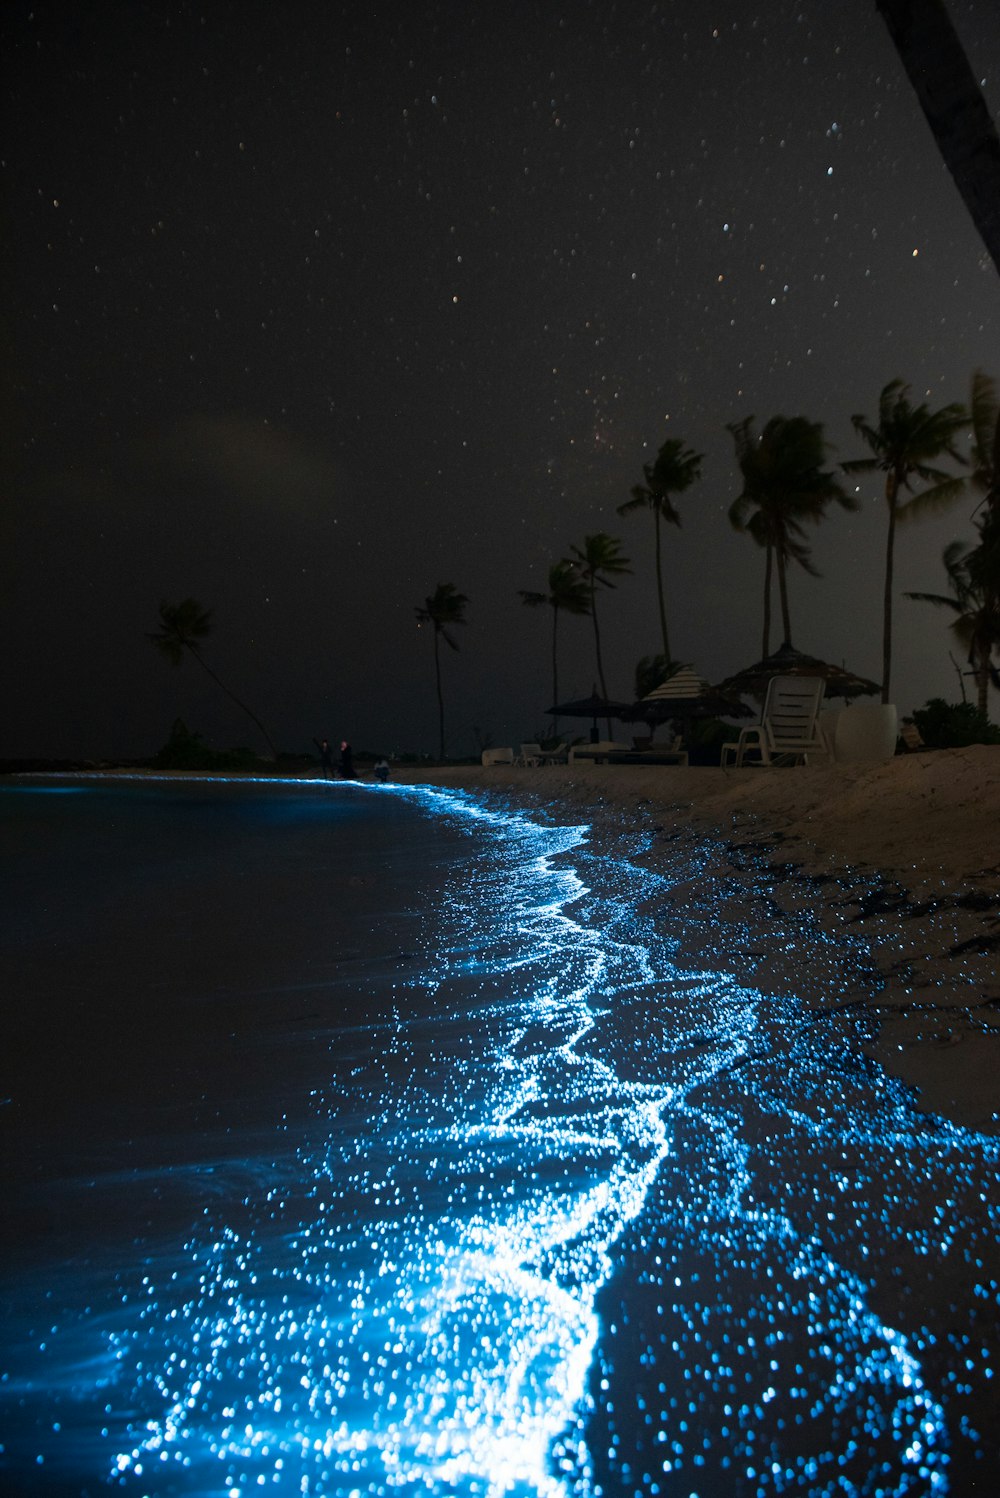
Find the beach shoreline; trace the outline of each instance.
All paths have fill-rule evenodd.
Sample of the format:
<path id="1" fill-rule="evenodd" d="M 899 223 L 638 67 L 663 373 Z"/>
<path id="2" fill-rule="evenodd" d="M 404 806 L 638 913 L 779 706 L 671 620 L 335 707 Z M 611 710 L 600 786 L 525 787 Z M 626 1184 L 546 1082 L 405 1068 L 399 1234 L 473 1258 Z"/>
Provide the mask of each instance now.
<path id="1" fill-rule="evenodd" d="M 719 965 L 719 949 L 708 933 L 729 927 L 729 964 L 736 975 L 770 991 L 795 991 L 816 1011 L 851 1006 L 866 1007 L 874 1020 L 868 1054 L 913 1089 L 918 1107 L 965 1127 L 1000 1134 L 1000 852 L 994 830 L 1000 823 L 1000 746 L 976 747 L 903 755 L 882 764 L 739 771 L 661 766 L 442 767 L 423 770 L 394 767 L 394 781 L 483 794 L 533 809 L 557 822 L 587 820 L 596 846 L 611 845 L 626 828 L 640 860 L 673 881 L 673 905 L 680 913 L 684 961 Z M 794 946 L 767 944 L 764 903 L 795 922 L 797 911 L 866 958 L 840 964 L 836 976 L 803 974 Z M 697 875 L 683 878 L 684 850 L 700 849 Z M 763 938 L 748 947 L 739 935 L 748 925 Z M 712 870 L 705 872 L 705 845 L 712 846 Z"/>

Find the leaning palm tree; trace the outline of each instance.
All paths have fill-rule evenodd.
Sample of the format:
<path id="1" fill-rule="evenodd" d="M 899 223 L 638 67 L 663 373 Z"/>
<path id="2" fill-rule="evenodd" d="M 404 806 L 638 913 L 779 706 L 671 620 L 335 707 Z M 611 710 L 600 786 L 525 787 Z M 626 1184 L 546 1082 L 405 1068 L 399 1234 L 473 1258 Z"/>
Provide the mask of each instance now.
<path id="1" fill-rule="evenodd" d="M 623 515 L 641 508 L 651 509 L 654 519 L 655 553 L 658 599 L 664 658 L 671 659 L 664 599 L 660 529 L 662 521 L 680 527 L 681 518 L 670 497 L 683 492 L 700 477 L 703 455 L 685 447 L 682 440 L 670 439 L 662 445 L 654 462 L 643 466 L 645 484 L 633 486 L 631 498 L 618 507 L 618 513 Z"/>
<path id="2" fill-rule="evenodd" d="M 954 615 L 951 630 L 967 652 L 967 660 L 977 684 L 977 704 L 982 717 L 987 718 L 989 682 L 1000 688 L 1000 673 L 992 663 L 993 654 L 1000 655 L 1000 578 L 994 577 L 992 587 L 986 587 L 969 564 L 974 555 L 962 541 L 954 541 L 945 549 L 942 560 L 952 589 L 951 595 L 909 591 L 905 597 L 947 608 Z"/>
<path id="3" fill-rule="evenodd" d="M 747 532 L 765 551 L 765 565 L 762 655 L 770 654 L 772 573 L 777 575 L 784 641 L 792 643 L 787 581 L 787 565 L 794 561 L 813 577 L 818 575 L 805 540 L 804 522 L 819 524 L 832 501 L 847 509 L 857 509 L 857 501 L 847 494 L 834 474 L 822 468 L 827 449 L 822 424 L 805 418 L 777 416 L 769 420 L 758 437 L 753 430 L 753 416 L 729 425 L 744 488 L 729 508 L 729 519 L 735 530 Z"/>
<path id="4" fill-rule="evenodd" d="M 179 666 L 187 653 L 192 656 L 227 696 L 251 719 L 263 736 L 273 757 L 277 759 L 277 751 L 262 722 L 242 700 L 221 680 L 204 659 L 200 643 L 210 634 L 212 627 L 212 614 L 192 598 L 187 598 L 174 605 L 162 600 L 159 607 L 160 630 L 147 633 L 147 637 L 174 666 Z"/>
<path id="5" fill-rule="evenodd" d="M 615 588 L 610 578 L 631 572 L 629 559 L 621 554 L 621 541 L 603 532 L 585 535 L 583 547 L 571 546 L 571 563 L 585 583 L 589 596 L 589 609 L 593 622 L 597 671 L 602 693 L 607 700 L 608 694 L 603 667 L 597 607 L 597 586 Z"/>
<path id="6" fill-rule="evenodd" d="M 568 614 L 585 615 L 590 613 L 590 592 L 585 581 L 580 577 L 574 564 L 566 560 L 561 560 L 550 567 L 548 575 L 548 593 L 519 589 L 519 595 L 524 605 L 532 607 L 549 606 L 552 611 L 552 638 L 551 642 L 553 690 L 552 701 L 554 706 L 559 703 L 558 676 L 557 630 L 560 610 Z"/>
<path id="7" fill-rule="evenodd" d="M 912 405 L 909 399 L 909 385 L 897 378 L 886 385 L 880 395 L 878 420 L 873 424 L 863 415 L 853 415 L 851 424 L 872 450 L 872 457 L 842 463 L 845 473 L 885 472 L 884 493 L 889 513 L 884 575 L 882 702 L 889 703 L 892 642 L 894 543 L 897 523 L 951 503 L 963 492 L 965 480 L 934 466 L 944 455 L 961 464 L 965 461 L 955 446 L 959 434 L 969 425 L 969 416 L 962 404 L 952 403 L 932 412 L 926 404 Z M 912 494 L 914 478 L 929 487 Z"/>
<path id="8" fill-rule="evenodd" d="M 450 583 L 438 583 L 434 593 L 426 598 L 423 605 L 415 608 L 418 625 L 431 624 L 433 629 L 435 672 L 439 721 L 439 758 L 445 760 L 444 709 L 440 669 L 439 642 L 442 638 L 451 649 L 457 651 L 460 647 L 449 632 L 449 626 L 465 623 L 465 608 L 469 600 Z"/>
<path id="9" fill-rule="evenodd" d="M 951 174 L 995 267 L 1000 271 L 1000 141 L 993 118 L 943 0 L 876 0 L 876 8 L 882 14 L 944 162 Z"/>

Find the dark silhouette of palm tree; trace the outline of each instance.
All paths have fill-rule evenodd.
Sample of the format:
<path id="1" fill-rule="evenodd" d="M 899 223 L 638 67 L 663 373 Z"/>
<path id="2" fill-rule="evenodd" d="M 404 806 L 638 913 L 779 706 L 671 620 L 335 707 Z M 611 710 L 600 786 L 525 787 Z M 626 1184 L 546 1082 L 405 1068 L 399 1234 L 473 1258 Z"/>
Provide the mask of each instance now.
<path id="1" fill-rule="evenodd" d="M 765 551 L 765 566 L 762 656 L 770 654 L 771 592 L 773 571 L 777 572 L 784 641 L 792 643 L 787 584 L 787 564 L 794 561 L 813 577 L 819 575 L 811 560 L 811 550 L 804 541 L 804 523 L 819 524 L 832 501 L 848 509 L 857 509 L 857 501 L 847 493 L 833 473 L 822 468 L 828 446 L 824 440 L 822 424 L 802 417 L 788 418 L 779 415 L 769 420 L 758 437 L 753 431 L 753 416 L 727 426 L 733 437 L 744 489 L 729 508 L 729 520 L 735 529 L 747 532 Z"/>
<path id="2" fill-rule="evenodd" d="M 973 438 L 971 483 L 983 496 L 973 515 L 979 538 L 977 545 L 969 555 L 970 573 L 976 583 L 987 589 L 1000 587 L 1000 462 L 1000 403 L 993 380 L 980 370 L 973 375 L 970 410 Z"/>
<path id="3" fill-rule="evenodd" d="M 942 559 L 952 590 L 950 595 L 925 592 L 906 592 L 907 598 L 928 602 L 951 611 L 954 616 L 951 629 L 967 653 L 967 659 L 977 684 L 977 705 L 984 718 L 988 716 L 988 690 L 991 680 L 996 687 L 1000 687 L 1000 673 L 992 663 L 993 653 L 1000 653 L 1000 589 L 985 587 L 969 566 L 973 554 L 962 541 L 954 541 L 945 549 Z"/>
<path id="4" fill-rule="evenodd" d="M 159 607 L 160 629 L 146 636 L 175 667 L 180 665 L 186 653 L 191 655 L 229 698 L 251 719 L 263 736 L 273 758 L 277 759 L 277 751 L 265 727 L 256 715 L 217 675 L 205 660 L 201 652 L 200 642 L 210 634 L 212 629 L 212 612 L 203 608 L 196 599 L 187 598 L 175 605 L 162 600 Z"/>
<path id="5" fill-rule="evenodd" d="M 982 715 L 987 716 L 989 684 L 1000 685 L 1000 678 L 991 658 L 1000 650 L 1000 403 L 993 380 L 980 370 L 973 374 L 969 409 L 973 438 L 970 483 L 983 496 L 972 515 L 978 537 L 972 548 L 957 540 L 944 550 L 943 561 L 951 588 L 951 594 L 911 593 L 905 595 L 949 609 L 955 616 L 950 628 L 967 651 L 967 660 L 977 684 L 978 707 Z"/>
<path id="6" fill-rule="evenodd" d="M 636 701 L 641 700 L 668 679 L 678 668 L 678 664 L 665 655 L 659 653 L 640 658 L 636 665 L 634 675 L 634 688 Z"/>
<path id="7" fill-rule="evenodd" d="M 603 697 L 608 700 L 608 693 L 603 666 L 597 606 L 597 586 L 612 588 L 616 586 L 611 578 L 632 572 L 629 560 L 621 554 L 621 541 L 604 532 L 585 535 L 583 547 L 571 546 L 571 561 L 586 584 L 589 594 L 590 606 L 589 610 L 593 622 L 597 671 Z M 609 739 L 611 735 L 610 720 L 607 725 Z"/>
<path id="8" fill-rule="evenodd" d="M 548 593 L 526 590 L 518 590 L 523 604 L 530 607 L 548 606 L 552 611 L 552 635 L 551 646 L 552 668 L 552 702 L 554 706 L 559 703 L 557 635 L 559 612 L 584 616 L 590 613 L 590 592 L 586 583 L 580 576 L 574 564 L 564 559 L 552 565 L 548 572 Z M 558 721 L 553 713 L 553 723 Z"/>
<path id="9" fill-rule="evenodd" d="M 994 265 L 1000 272 L 1000 136 L 943 0 L 875 0 L 933 134 L 941 156 L 953 178 Z"/>
<path id="10" fill-rule="evenodd" d="M 963 492 L 965 480 L 933 465 L 944 455 L 961 464 L 965 461 L 954 444 L 971 419 L 962 404 L 952 403 L 932 412 L 926 404 L 911 405 L 908 386 L 901 378 L 889 382 L 880 393 L 878 420 L 873 424 L 863 415 L 853 415 L 851 424 L 872 450 L 872 457 L 842 463 L 845 473 L 884 472 L 884 492 L 889 514 L 884 577 L 882 703 L 889 703 L 892 644 L 894 544 L 897 523 L 951 503 Z M 914 478 L 929 487 L 912 494 Z"/>
<path id="11" fill-rule="evenodd" d="M 630 499 L 618 507 L 618 513 L 624 515 L 641 508 L 651 509 L 654 519 L 656 574 L 663 654 L 667 659 L 671 658 L 664 597 L 661 548 L 661 522 L 681 527 L 681 518 L 670 497 L 684 492 L 700 477 L 703 454 L 696 453 L 677 439 L 670 439 L 661 446 L 654 463 L 643 465 L 645 484 L 632 487 Z"/>
<path id="12" fill-rule="evenodd" d="M 469 600 L 450 583 L 438 583 L 433 594 L 425 598 L 423 606 L 416 606 L 415 611 L 419 626 L 430 624 L 433 628 L 434 658 L 439 721 L 439 758 L 445 760 L 445 742 L 444 709 L 440 667 L 439 642 L 442 638 L 451 649 L 457 651 L 459 647 L 457 642 L 448 631 L 451 626 L 466 623 L 464 613 Z"/>

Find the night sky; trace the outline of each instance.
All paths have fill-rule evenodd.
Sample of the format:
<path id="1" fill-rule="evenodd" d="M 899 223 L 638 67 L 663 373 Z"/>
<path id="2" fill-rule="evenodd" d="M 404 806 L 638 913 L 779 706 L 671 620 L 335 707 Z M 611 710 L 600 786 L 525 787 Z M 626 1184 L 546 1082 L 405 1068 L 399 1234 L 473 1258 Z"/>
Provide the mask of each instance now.
<path id="1" fill-rule="evenodd" d="M 443 580 L 469 596 L 468 622 L 443 660 L 450 753 L 536 738 L 551 698 L 548 611 L 524 609 L 516 591 L 544 588 L 549 565 L 593 530 L 621 535 L 635 573 L 601 600 L 609 690 L 630 698 L 636 659 L 659 648 L 650 516 L 615 513 L 667 436 L 705 452 L 704 479 L 679 499 L 684 528 L 667 534 L 668 610 L 675 653 L 715 682 L 758 657 L 764 555 L 725 518 L 739 487 L 727 421 L 797 414 L 824 421 L 837 460 L 866 455 L 849 425 L 897 375 L 934 406 L 966 398 L 977 366 L 1000 379 L 1000 283 L 935 146 L 873 0 L 706 0 L 365 4 L 154 0 L 72 5 L 38 2 L 3 8 L 4 405 L 1 756 L 141 757 L 162 745 L 177 714 L 216 746 L 262 742 L 191 660 L 175 671 L 149 645 L 159 602 L 192 595 L 215 612 L 205 658 L 262 719 L 282 750 L 307 751 L 321 734 L 380 751 L 434 750 L 437 736 L 431 640 L 413 610 Z M 885 508 L 877 478 L 864 479 L 860 514 L 833 513 L 811 538 L 822 580 L 791 574 L 793 643 L 878 679 Z M 893 697 L 905 713 L 934 695 L 959 698 L 945 613 L 898 599 Z M 944 590 L 943 545 L 971 532 L 975 496 L 899 535 L 897 589 Z M 990 111 L 1000 109 L 1000 14 L 994 0 L 948 0 Z M 595 677 L 589 620 L 564 620 L 561 694 L 586 695 Z"/>

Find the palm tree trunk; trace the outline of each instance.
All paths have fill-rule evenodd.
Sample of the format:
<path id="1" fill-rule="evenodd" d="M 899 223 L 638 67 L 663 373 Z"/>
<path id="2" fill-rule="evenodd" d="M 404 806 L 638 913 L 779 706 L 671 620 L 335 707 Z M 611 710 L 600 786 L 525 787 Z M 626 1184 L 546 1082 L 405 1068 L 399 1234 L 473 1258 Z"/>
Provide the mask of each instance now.
<path id="1" fill-rule="evenodd" d="M 669 645 L 663 589 L 660 526 L 660 513 L 654 504 L 656 574 L 657 580 L 658 598 L 664 656 L 668 664 L 672 659 Z"/>
<path id="2" fill-rule="evenodd" d="M 977 703 L 979 711 L 984 719 L 988 719 L 989 658 L 989 646 L 987 645 L 977 652 L 974 664 L 974 670 L 977 686 Z"/>
<path id="3" fill-rule="evenodd" d="M 769 540 L 766 547 L 762 647 L 762 658 L 766 658 L 769 654 L 769 645 L 771 614 L 771 591 L 773 556 L 773 548 Z"/>
<path id="4" fill-rule="evenodd" d="M 894 559 L 894 539 L 896 523 L 896 504 L 898 488 L 895 474 L 889 473 L 886 483 L 886 496 L 889 507 L 889 522 L 887 538 L 883 611 L 883 659 L 882 672 L 883 676 L 881 700 L 884 705 L 890 702 L 890 683 L 892 640 L 892 598 Z"/>
<path id="5" fill-rule="evenodd" d="M 558 669 L 557 646 L 558 605 L 553 605 L 552 642 L 553 707 L 558 705 Z M 554 732 L 558 733 L 558 717 L 554 712 L 552 716 Z"/>
<path id="6" fill-rule="evenodd" d="M 277 760 L 278 752 L 263 724 L 247 705 L 221 680 L 200 654 L 196 647 L 192 644 L 186 642 L 186 647 L 211 678 L 230 699 L 247 715 L 260 731 L 266 742 L 273 758 Z"/>
<path id="7" fill-rule="evenodd" d="M 783 642 L 791 645 L 791 634 L 787 587 L 786 563 L 784 553 L 778 548 L 776 558 L 779 589 L 779 597 L 782 617 L 783 637 Z"/>
<path id="8" fill-rule="evenodd" d="M 596 604 L 596 588 L 592 580 L 591 597 L 591 611 L 594 629 L 596 658 L 598 677 L 603 697 L 607 699 L 608 695 L 603 668 L 598 619 Z M 608 739 L 611 740 L 611 726 L 610 719 L 606 719 Z"/>
<path id="9" fill-rule="evenodd" d="M 434 625 L 434 683 L 437 687 L 437 756 L 441 759 L 445 758 L 445 696 L 442 691 L 442 659 L 437 644 L 441 630 Z"/>
<path id="10" fill-rule="evenodd" d="M 434 647 L 436 686 L 438 704 L 439 726 L 439 758 L 443 761 L 445 757 L 444 708 L 441 681 L 439 653 L 439 630 L 435 626 L 434 639 Z"/>

